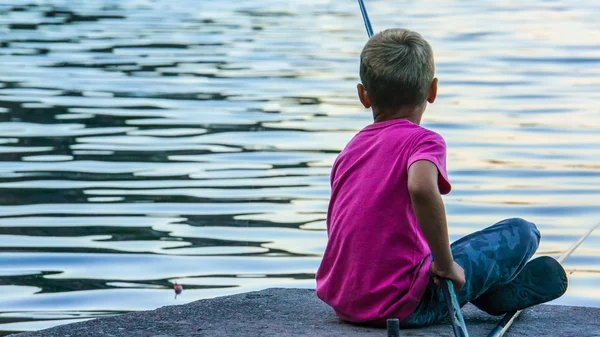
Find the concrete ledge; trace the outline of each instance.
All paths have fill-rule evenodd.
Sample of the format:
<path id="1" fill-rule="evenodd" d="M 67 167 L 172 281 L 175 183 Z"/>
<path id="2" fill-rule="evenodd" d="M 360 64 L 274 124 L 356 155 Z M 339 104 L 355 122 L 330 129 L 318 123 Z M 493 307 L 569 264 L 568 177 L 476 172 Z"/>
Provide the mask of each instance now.
<path id="1" fill-rule="evenodd" d="M 269 289 L 261 291 L 198 301 L 189 304 L 163 307 L 152 311 L 128 313 L 120 316 L 110 317 L 60 326 L 41 331 L 18 334 L 10 336 L 58 336 L 62 337 L 111 336 L 135 337 L 142 336 L 164 337 L 169 336 L 258 336 L 264 337 L 279 336 L 332 336 L 363 337 L 372 336 L 383 337 L 387 336 L 385 329 L 378 329 L 355 326 L 341 321 L 334 315 L 331 309 L 317 298 L 313 290 L 303 289 Z M 542 305 L 525 311 L 515 323 L 509 332 L 509 336 L 600 336 L 600 308 L 573 307 Z M 463 311 L 471 337 L 486 336 L 500 318 L 487 315 L 473 306 L 467 305 Z M 402 331 L 402 336 L 454 336 L 448 322 L 423 329 Z"/>

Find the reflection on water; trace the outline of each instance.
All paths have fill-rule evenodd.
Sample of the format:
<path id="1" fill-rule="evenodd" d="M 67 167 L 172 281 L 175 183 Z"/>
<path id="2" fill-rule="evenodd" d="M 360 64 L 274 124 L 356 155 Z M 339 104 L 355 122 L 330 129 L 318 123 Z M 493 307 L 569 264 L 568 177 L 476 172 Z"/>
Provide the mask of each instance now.
<path id="1" fill-rule="evenodd" d="M 0 4 L 0 243 L 0 331 L 15 331 L 37 329 L 80 320 L 269 287 L 314 287 L 313 277 L 326 242 L 324 219 L 329 194 L 328 175 L 333 159 L 355 132 L 372 121 L 354 98 L 358 55 L 366 39 L 357 5 L 353 1 L 312 0 L 295 3 L 270 0 L 246 1 L 126 1 L 6 0 Z M 452 240 L 506 217 L 521 216 L 538 223 L 544 237 L 540 252 L 557 256 L 600 218 L 597 205 L 600 195 L 600 119 L 597 103 L 600 96 L 600 27 L 596 18 L 600 5 L 593 2 L 565 3 L 543 1 L 495 3 L 412 1 L 393 2 L 372 0 L 367 3 L 376 29 L 403 25 L 421 32 L 434 46 L 440 83 L 440 98 L 426 113 L 425 125 L 443 134 L 449 146 L 449 168 L 455 191 L 446 198 Z M 600 232 L 590 237 L 565 264 L 571 273 L 570 292 L 556 303 L 600 306 L 600 293 L 595 289 L 600 277 Z M 174 301 L 173 283 L 183 284 L 185 292 Z"/>

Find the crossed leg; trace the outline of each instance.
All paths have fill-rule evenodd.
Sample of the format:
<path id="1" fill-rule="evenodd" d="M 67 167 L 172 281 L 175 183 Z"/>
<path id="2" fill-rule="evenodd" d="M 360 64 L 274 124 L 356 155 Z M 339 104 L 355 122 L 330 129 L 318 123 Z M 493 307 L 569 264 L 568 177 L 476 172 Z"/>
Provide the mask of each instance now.
<path id="1" fill-rule="evenodd" d="M 525 266 L 538 248 L 540 238 L 540 234 L 535 225 L 522 219 L 514 218 L 501 221 L 492 226 L 464 237 L 451 244 L 451 248 L 454 259 L 465 271 L 466 285 L 456 294 L 461 307 L 470 301 L 479 307 L 478 298 L 488 292 L 511 282 Z M 420 327 L 435 323 L 448 315 L 446 302 L 441 291 L 431 280 L 421 301 L 416 310 L 406 319 L 402 323 L 402 327 Z"/>

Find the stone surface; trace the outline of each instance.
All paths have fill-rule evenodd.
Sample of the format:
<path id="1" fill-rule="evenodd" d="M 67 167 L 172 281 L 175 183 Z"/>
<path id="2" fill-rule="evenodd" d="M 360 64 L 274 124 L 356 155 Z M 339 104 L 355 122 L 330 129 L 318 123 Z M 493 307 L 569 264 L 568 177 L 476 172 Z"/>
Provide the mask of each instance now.
<path id="1" fill-rule="evenodd" d="M 261 291 L 198 301 L 183 305 L 163 307 L 153 311 L 137 312 L 60 326 L 41 331 L 10 335 L 23 337 L 46 336 L 123 336 L 132 337 L 145 336 L 160 337 L 183 336 L 211 337 L 228 336 L 305 336 L 309 337 L 326 336 L 365 337 L 370 336 L 387 337 L 385 329 L 366 328 L 345 323 L 341 321 L 333 314 L 332 310 L 316 297 L 313 290 L 301 289 L 268 289 Z M 541 305 L 524 311 L 508 332 L 507 336 L 600 336 L 600 308 L 593 308 Z M 468 304 L 463 311 L 471 337 L 486 336 L 500 318 L 488 315 Z M 454 336 L 449 323 L 442 323 L 425 329 L 401 330 L 401 336 Z"/>

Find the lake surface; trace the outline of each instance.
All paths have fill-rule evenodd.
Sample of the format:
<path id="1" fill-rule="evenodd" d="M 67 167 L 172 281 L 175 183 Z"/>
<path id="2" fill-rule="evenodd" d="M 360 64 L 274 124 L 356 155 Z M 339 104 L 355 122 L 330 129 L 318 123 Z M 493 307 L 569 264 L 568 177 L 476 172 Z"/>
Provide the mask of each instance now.
<path id="1" fill-rule="evenodd" d="M 4 332 L 40 329 L 59 324 L 270 287 L 314 287 L 313 279 L 326 243 L 325 220 L 329 194 L 329 170 L 336 155 L 357 131 L 373 121 L 355 98 L 359 53 L 367 38 L 356 1 L 308 0 L 296 3 L 276 0 L 231 1 L 105 0 L 0 0 L 0 330 Z M 423 125 L 442 134 L 449 145 L 448 166 L 454 191 L 445 198 L 452 240 L 508 217 L 524 217 L 538 224 L 543 236 L 539 253 L 557 257 L 600 220 L 600 23 L 600 2 L 524 1 L 366 1 L 376 31 L 399 26 L 419 30 L 435 49 L 440 89 L 438 101 L 428 108 Z M 600 230 L 590 236 L 565 264 L 570 276 L 570 291 L 554 303 L 600 307 Z M 184 285 L 184 293 L 174 300 L 174 282 Z"/>

